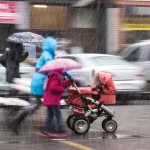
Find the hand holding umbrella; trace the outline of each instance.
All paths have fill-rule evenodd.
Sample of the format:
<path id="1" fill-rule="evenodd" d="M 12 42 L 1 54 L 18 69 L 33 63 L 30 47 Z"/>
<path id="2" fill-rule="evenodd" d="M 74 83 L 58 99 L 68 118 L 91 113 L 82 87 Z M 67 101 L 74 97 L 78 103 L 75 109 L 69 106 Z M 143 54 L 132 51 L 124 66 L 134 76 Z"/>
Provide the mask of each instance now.
<path id="1" fill-rule="evenodd" d="M 70 73 L 66 71 L 65 70 L 64 75 L 67 76 L 70 80 L 72 77 L 71 73 Z"/>

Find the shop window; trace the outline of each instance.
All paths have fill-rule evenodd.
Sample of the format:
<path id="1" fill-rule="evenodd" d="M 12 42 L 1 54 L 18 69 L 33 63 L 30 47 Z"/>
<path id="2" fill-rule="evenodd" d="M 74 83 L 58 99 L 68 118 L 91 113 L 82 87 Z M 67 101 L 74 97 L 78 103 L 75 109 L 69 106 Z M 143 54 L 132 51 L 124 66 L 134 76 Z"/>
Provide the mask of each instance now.
<path id="1" fill-rule="evenodd" d="M 49 7 L 42 8 L 38 8 L 32 7 L 31 10 L 31 28 L 34 29 L 43 29 L 41 28 L 48 29 L 63 29 L 67 27 L 68 21 L 67 23 L 68 19 L 67 7 L 59 6 L 47 6 Z"/>
<path id="2" fill-rule="evenodd" d="M 80 9 L 82 8 L 72 8 L 71 10 L 70 25 L 71 27 L 76 28 L 96 28 L 96 14 L 95 9 L 84 8 Z"/>

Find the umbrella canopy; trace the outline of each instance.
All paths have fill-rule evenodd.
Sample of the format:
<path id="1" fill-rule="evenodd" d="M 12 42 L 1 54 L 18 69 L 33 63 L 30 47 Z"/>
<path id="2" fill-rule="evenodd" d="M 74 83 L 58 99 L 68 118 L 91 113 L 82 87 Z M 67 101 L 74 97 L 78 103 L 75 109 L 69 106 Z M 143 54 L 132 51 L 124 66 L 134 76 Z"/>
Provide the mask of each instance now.
<path id="1" fill-rule="evenodd" d="M 38 34 L 37 34 L 30 32 L 17 32 L 19 33 L 14 33 L 7 38 L 6 41 L 17 43 L 34 43 L 39 44 L 43 42 L 44 41 L 44 37 Z"/>
<path id="2" fill-rule="evenodd" d="M 77 62 L 71 59 L 59 58 L 60 59 L 56 59 L 49 62 L 44 65 L 39 71 L 39 72 L 47 74 L 48 73 L 58 72 L 63 71 L 67 71 L 69 70 L 81 68 L 81 64 L 80 64 Z"/>

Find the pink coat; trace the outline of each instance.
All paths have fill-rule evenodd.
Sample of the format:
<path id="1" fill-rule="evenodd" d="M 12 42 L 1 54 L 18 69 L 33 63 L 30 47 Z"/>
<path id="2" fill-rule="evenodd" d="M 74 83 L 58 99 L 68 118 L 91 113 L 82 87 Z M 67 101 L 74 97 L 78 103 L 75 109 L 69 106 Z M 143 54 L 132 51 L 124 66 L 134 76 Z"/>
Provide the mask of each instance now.
<path id="1" fill-rule="evenodd" d="M 63 93 L 65 88 L 69 86 L 70 86 L 71 82 L 70 80 L 65 81 L 61 81 L 61 79 L 59 75 L 55 74 L 51 76 L 50 79 L 48 79 L 46 88 L 44 94 L 44 99 L 43 103 L 45 106 L 49 106 L 51 105 L 56 106 L 60 106 L 60 101 L 62 98 L 62 93 Z"/>

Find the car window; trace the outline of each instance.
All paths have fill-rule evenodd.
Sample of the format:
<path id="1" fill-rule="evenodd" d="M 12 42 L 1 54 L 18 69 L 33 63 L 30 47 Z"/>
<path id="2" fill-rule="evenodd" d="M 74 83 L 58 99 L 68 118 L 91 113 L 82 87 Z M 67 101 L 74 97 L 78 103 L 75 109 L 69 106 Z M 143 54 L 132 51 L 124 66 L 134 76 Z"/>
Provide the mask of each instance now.
<path id="1" fill-rule="evenodd" d="M 78 58 L 70 56 L 64 56 L 60 58 L 67 58 L 72 59 L 80 63 L 84 66 L 86 67 L 95 66 L 99 66 L 114 65 L 124 65 L 128 63 L 128 62 L 121 57 L 116 56 L 112 57 L 114 56 L 102 56 L 86 57 L 82 58 L 84 57 L 78 57 Z"/>
<path id="2" fill-rule="evenodd" d="M 128 63 L 128 62 L 119 57 L 114 57 L 103 56 L 99 57 L 91 57 L 89 61 L 90 63 L 90 65 L 100 66 L 111 65 L 124 65 Z"/>
<path id="3" fill-rule="evenodd" d="M 150 52 L 149 54 L 148 61 L 150 61 Z"/>
<path id="4" fill-rule="evenodd" d="M 129 55 L 125 57 L 126 60 L 131 61 L 138 61 L 139 59 L 140 51 L 139 47 L 135 49 L 134 49 Z"/>
<path id="5" fill-rule="evenodd" d="M 140 57 L 139 61 L 144 62 L 144 61 L 148 61 L 150 54 L 150 45 L 145 45 L 140 47 L 140 52 L 139 57 Z"/>
<path id="6" fill-rule="evenodd" d="M 138 48 L 140 46 L 134 45 L 130 45 L 126 47 L 121 53 L 122 56 L 124 57 L 128 56 L 131 52 Z"/>
<path id="7" fill-rule="evenodd" d="M 76 58 L 71 56 L 66 56 L 60 57 L 62 56 L 58 57 L 57 58 L 57 59 L 62 58 L 72 59 L 73 60 L 78 62 Z"/>

